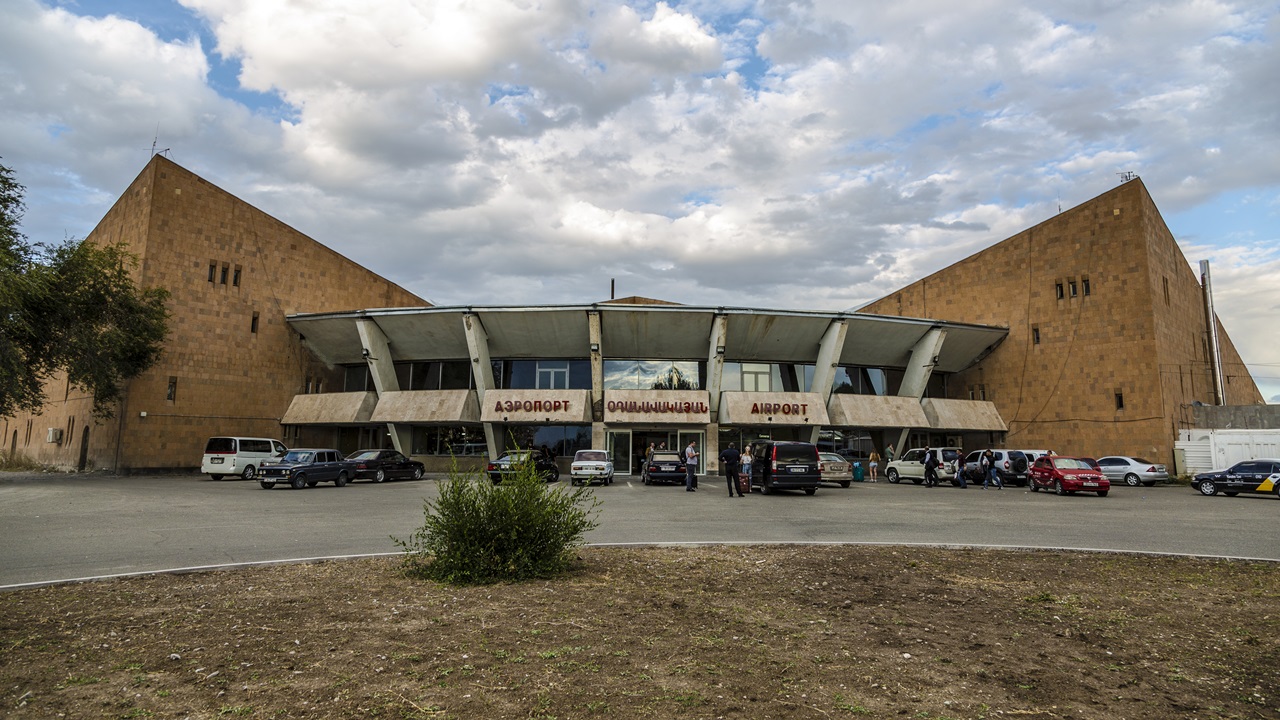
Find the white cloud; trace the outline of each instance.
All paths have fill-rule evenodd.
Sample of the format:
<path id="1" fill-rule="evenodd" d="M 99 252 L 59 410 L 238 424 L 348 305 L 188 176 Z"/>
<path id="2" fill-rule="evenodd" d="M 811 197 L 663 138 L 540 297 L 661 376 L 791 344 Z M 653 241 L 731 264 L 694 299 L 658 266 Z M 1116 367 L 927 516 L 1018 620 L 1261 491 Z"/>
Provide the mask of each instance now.
<path id="1" fill-rule="evenodd" d="M 621 291 L 697 303 L 835 308 L 855 306 L 927 274 L 1116 185 L 1118 171 L 1139 171 L 1166 217 L 1240 190 L 1274 196 L 1280 186 L 1280 14 L 1273 5 L 1207 0 L 1097 3 L 912 0 L 890 3 L 760 0 L 625 3 L 614 0 L 391 0 L 372 4 L 341 0 L 180 0 L 207 24 L 207 36 L 179 37 L 114 17 L 95 19 L 24 0 L 9 0 L 0 41 L 0 153 L 30 188 L 26 232 L 37 238 L 86 233 L 145 161 L 156 129 L 174 159 L 327 244 L 437 302 L 562 302 L 600 299 L 616 277 Z M 1238 240 L 1201 237 L 1215 255 L 1222 314 L 1246 359 L 1268 363 L 1271 351 L 1258 329 L 1280 294 L 1255 273 L 1274 262 Z M 210 76 L 228 63 L 240 69 L 241 89 L 272 93 L 287 105 L 277 120 L 219 95 Z M 1252 240 L 1280 236 L 1274 209 Z"/>

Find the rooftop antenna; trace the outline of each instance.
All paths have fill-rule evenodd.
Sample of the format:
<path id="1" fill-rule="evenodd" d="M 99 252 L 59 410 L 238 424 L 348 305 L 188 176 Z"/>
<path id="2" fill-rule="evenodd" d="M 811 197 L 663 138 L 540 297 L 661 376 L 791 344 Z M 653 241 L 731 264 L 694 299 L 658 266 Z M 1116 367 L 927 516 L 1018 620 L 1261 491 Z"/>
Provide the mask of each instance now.
<path id="1" fill-rule="evenodd" d="M 154 156 L 158 153 L 156 149 L 158 143 L 158 139 L 159 123 L 157 123 L 156 133 L 153 139 L 153 144 L 151 150 L 151 155 Z M 158 155 L 159 154 L 167 157 L 166 153 L 170 152 L 170 148 L 166 148 L 159 151 Z"/>
<path id="2" fill-rule="evenodd" d="M 1137 176 L 1135 172 L 1129 171 L 1123 171 L 1116 174 L 1119 175 L 1122 184 L 1134 180 Z"/>
<path id="3" fill-rule="evenodd" d="M 612 300 L 616 299 L 615 292 L 615 285 L 616 279 L 611 278 L 610 285 L 610 299 Z"/>

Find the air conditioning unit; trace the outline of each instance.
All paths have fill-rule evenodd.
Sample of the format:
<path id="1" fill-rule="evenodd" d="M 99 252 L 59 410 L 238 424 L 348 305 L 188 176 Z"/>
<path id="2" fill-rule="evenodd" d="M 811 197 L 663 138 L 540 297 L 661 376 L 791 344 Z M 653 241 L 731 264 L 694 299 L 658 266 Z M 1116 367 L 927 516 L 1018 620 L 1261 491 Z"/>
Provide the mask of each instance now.
<path id="1" fill-rule="evenodd" d="M 46 439 L 47 443 L 61 444 L 63 435 L 63 428 L 48 428 Z"/>

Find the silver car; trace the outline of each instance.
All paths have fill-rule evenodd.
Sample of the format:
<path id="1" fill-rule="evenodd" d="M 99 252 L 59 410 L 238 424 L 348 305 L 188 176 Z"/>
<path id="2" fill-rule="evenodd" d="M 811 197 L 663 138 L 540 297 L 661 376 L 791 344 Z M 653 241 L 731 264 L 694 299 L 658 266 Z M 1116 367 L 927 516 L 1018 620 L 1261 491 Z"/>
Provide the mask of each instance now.
<path id="1" fill-rule="evenodd" d="M 1140 485 L 1151 486 L 1158 482 L 1167 482 L 1169 478 L 1166 465 L 1153 463 L 1145 459 L 1126 456 L 1107 456 L 1097 459 L 1098 467 L 1108 479 L 1114 483 L 1123 483 L 1130 486 L 1136 486 Z"/>
<path id="2" fill-rule="evenodd" d="M 823 483 L 833 483 L 845 488 L 849 488 L 853 478 L 853 465 L 842 456 L 835 453 L 819 452 L 819 469 Z"/>

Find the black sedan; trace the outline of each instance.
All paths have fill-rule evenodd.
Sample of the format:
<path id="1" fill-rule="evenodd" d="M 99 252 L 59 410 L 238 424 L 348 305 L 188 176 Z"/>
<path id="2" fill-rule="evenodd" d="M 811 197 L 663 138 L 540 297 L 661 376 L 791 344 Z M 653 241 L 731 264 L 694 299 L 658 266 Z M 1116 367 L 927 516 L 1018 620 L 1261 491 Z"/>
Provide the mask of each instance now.
<path id="1" fill-rule="evenodd" d="M 554 459 L 548 456 L 540 450 L 514 450 L 503 453 L 496 461 L 488 463 L 486 471 L 490 479 L 496 484 L 500 483 L 503 478 L 514 473 L 518 465 L 530 461 L 530 455 L 539 475 L 547 482 L 559 482 L 559 471 Z"/>
<path id="2" fill-rule="evenodd" d="M 642 483 L 648 485 L 658 483 L 677 483 L 683 485 L 686 480 L 686 470 L 680 452 L 676 451 L 655 450 L 650 452 L 641 470 Z"/>
<path id="3" fill-rule="evenodd" d="M 1280 459 L 1257 459 L 1239 462 L 1227 469 L 1197 474 L 1191 486 L 1205 496 L 1210 496 L 1220 493 L 1229 496 L 1234 496 L 1240 493 L 1280 494 Z"/>
<path id="4" fill-rule="evenodd" d="M 395 450 L 384 450 L 368 449 L 357 451 L 346 458 L 356 463 L 355 477 L 372 480 L 379 483 L 389 479 L 421 479 L 424 474 L 424 463 L 412 460 Z"/>

